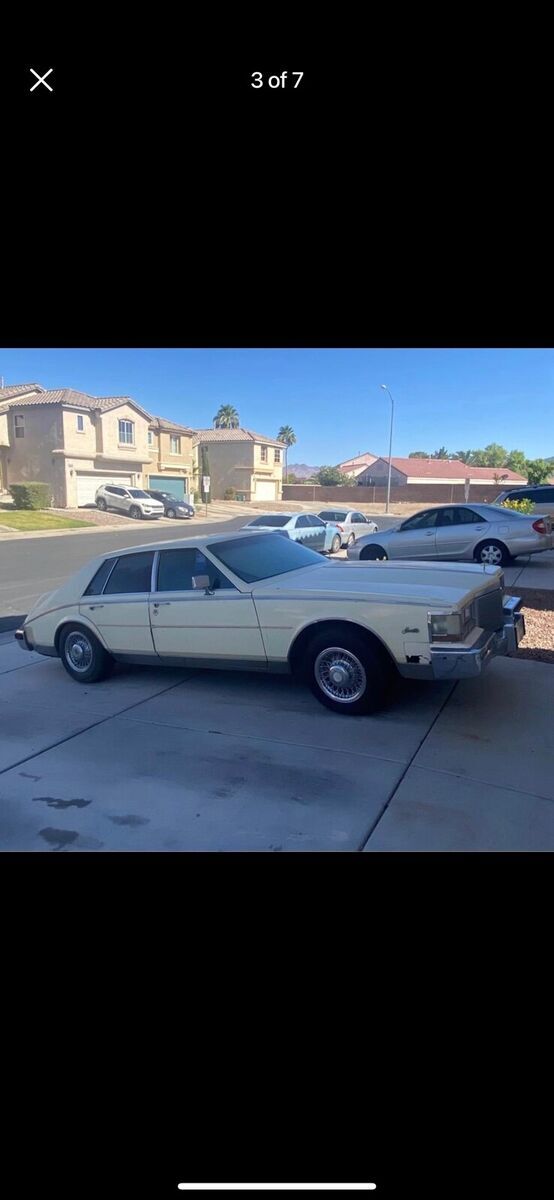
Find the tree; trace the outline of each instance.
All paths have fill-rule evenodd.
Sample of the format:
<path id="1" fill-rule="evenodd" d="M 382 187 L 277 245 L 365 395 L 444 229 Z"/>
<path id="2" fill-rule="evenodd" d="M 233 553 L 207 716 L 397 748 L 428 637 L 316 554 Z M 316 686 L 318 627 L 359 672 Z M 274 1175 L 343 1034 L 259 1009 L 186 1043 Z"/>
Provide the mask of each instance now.
<path id="1" fill-rule="evenodd" d="M 419 450 L 409 454 L 408 458 L 418 458 L 427 459 L 431 456 L 427 452 Z"/>
<path id="2" fill-rule="evenodd" d="M 485 461 L 483 465 L 493 467 L 502 467 L 506 466 L 508 454 L 504 447 L 496 443 L 486 445 L 483 451 Z"/>
<path id="3" fill-rule="evenodd" d="M 238 428 L 240 423 L 239 419 L 239 415 L 236 409 L 231 405 L 221 405 L 218 411 L 213 419 L 215 428 L 230 429 Z"/>
<path id="4" fill-rule="evenodd" d="M 203 480 L 205 476 L 209 477 L 210 475 L 208 452 L 207 446 L 202 445 L 201 448 L 201 457 L 200 482 L 202 501 L 205 503 L 209 503 L 211 499 L 210 492 L 205 492 Z"/>
<path id="5" fill-rule="evenodd" d="M 524 452 L 516 449 L 510 452 L 507 457 L 506 464 L 507 468 L 525 477 L 527 474 L 527 461 Z"/>
<path id="6" fill-rule="evenodd" d="M 467 465 L 472 464 L 474 460 L 474 456 L 475 452 L 470 449 L 466 450 L 460 450 L 456 452 L 455 457 L 458 460 Z"/>
<path id="7" fill-rule="evenodd" d="M 445 460 L 449 458 L 449 455 L 446 447 L 442 446 L 432 455 L 432 459 L 438 459 Z"/>
<path id="8" fill-rule="evenodd" d="M 545 459 L 538 459 L 534 460 L 527 460 L 526 466 L 527 480 L 529 484 L 540 484 L 546 481 L 552 473 L 552 465 Z"/>
<path id="9" fill-rule="evenodd" d="M 349 482 L 348 478 L 342 473 L 338 467 L 326 465 L 321 467 L 314 478 L 319 485 L 324 486 L 329 486 L 342 485 Z"/>
<path id="10" fill-rule="evenodd" d="M 287 481 L 287 463 L 288 449 L 296 443 L 296 436 L 293 429 L 290 425 L 282 425 L 277 434 L 277 439 L 285 444 L 285 467 L 283 475 L 285 482 Z"/>

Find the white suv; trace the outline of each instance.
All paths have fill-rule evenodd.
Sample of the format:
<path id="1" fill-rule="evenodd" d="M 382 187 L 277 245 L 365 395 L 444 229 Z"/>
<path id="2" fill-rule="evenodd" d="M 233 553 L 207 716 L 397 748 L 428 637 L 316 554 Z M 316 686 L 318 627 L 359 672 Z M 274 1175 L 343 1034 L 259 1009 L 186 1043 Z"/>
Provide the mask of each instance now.
<path id="1" fill-rule="evenodd" d="M 123 513 L 133 518 L 138 519 L 149 517 L 158 518 L 164 516 L 164 505 L 159 501 L 154 499 L 141 489 L 130 487 L 103 485 L 96 492 L 95 500 L 97 508 L 103 511 L 110 509 Z"/>

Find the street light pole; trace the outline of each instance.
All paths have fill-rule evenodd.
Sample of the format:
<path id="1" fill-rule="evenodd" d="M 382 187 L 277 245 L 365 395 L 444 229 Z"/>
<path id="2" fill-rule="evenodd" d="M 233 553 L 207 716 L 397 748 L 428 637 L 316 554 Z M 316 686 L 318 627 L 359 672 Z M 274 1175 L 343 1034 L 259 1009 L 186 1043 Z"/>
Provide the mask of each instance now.
<path id="1" fill-rule="evenodd" d="M 386 511 L 387 515 L 389 512 L 391 480 L 391 466 L 392 444 L 393 431 L 394 411 L 394 403 L 392 395 L 387 385 L 380 385 L 382 389 L 388 393 L 391 401 L 391 419 L 390 428 L 389 451 L 388 477 L 387 488 Z"/>

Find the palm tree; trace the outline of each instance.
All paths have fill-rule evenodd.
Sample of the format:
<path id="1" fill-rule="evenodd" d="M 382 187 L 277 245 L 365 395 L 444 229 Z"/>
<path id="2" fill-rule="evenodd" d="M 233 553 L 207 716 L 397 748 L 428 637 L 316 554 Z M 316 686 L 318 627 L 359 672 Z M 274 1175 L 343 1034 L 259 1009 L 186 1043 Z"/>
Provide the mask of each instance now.
<path id="1" fill-rule="evenodd" d="M 449 456 L 446 447 L 442 446 L 432 455 L 432 459 L 448 459 Z"/>
<path id="2" fill-rule="evenodd" d="M 233 405 L 221 405 L 218 411 L 213 419 L 215 428 L 232 429 L 239 427 L 239 414 Z"/>
<path id="3" fill-rule="evenodd" d="M 296 436 L 293 429 L 290 425 L 284 425 L 280 427 L 277 436 L 277 440 L 285 444 L 285 461 L 284 482 L 287 483 L 287 462 L 288 448 L 296 443 Z"/>
<path id="4" fill-rule="evenodd" d="M 460 461 L 467 465 L 471 464 L 471 462 L 473 455 L 473 450 L 460 450 L 456 453 L 455 457 Z"/>

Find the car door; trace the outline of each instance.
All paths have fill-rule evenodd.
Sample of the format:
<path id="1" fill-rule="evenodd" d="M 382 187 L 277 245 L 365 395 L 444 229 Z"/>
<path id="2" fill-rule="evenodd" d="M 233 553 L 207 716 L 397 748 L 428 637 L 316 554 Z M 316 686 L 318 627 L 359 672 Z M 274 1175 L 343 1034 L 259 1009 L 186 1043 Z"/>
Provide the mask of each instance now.
<path id="1" fill-rule="evenodd" d="M 315 515 L 308 515 L 308 525 L 310 537 L 306 544 L 311 548 L 317 551 L 323 551 L 326 545 L 326 537 L 328 527 L 325 522 Z"/>
<path id="2" fill-rule="evenodd" d="M 110 493 L 109 505 L 120 512 L 126 512 L 129 506 L 128 502 L 125 498 L 126 494 L 124 488 L 114 486 L 106 488 L 106 491 Z"/>
<path id="3" fill-rule="evenodd" d="M 305 545 L 311 545 L 310 537 L 311 535 L 309 520 L 307 514 L 302 514 L 295 518 L 294 525 L 290 529 L 290 533 L 293 539 Z"/>
<path id="4" fill-rule="evenodd" d="M 366 517 L 362 514 L 358 512 L 352 512 L 349 516 L 348 532 L 349 536 L 353 533 L 355 538 L 356 539 L 368 532 L 367 527 L 369 523 Z"/>
<path id="5" fill-rule="evenodd" d="M 241 592 L 198 547 L 159 551 L 155 572 L 154 591 L 150 598 L 150 617 L 154 647 L 161 657 L 170 657 L 209 660 L 215 665 L 236 661 L 251 665 L 266 666 L 267 660 L 255 607 L 250 592 Z M 195 587 L 193 581 L 208 575 L 210 583 L 209 595 L 204 587 Z"/>
<path id="6" fill-rule="evenodd" d="M 447 506 L 439 511 L 436 532 L 436 558 L 459 560 L 472 560 L 475 544 L 482 536 L 486 536 L 490 525 L 481 515 L 470 508 L 459 506 Z"/>
<path id="7" fill-rule="evenodd" d="M 105 645 L 115 652 L 139 655 L 154 655 L 154 646 L 150 627 L 149 604 L 153 566 L 155 556 L 154 551 L 143 551 L 132 554 L 126 554 L 105 562 L 99 570 L 81 600 L 79 610 L 98 630 Z"/>
<path id="8" fill-rule="evenodd" d="M 386 548 L 389 558 L 420 559 L 435 558 L 435 549 L 436 527 L 439 509 L 430 509 L 416 514 L 403 523 L 398 531 L 390 536 L 386 543 Z"/>

